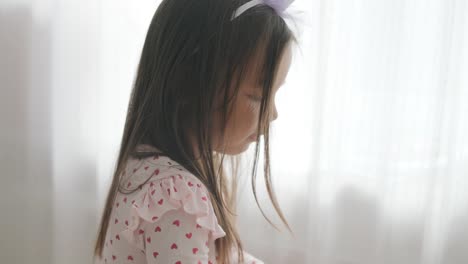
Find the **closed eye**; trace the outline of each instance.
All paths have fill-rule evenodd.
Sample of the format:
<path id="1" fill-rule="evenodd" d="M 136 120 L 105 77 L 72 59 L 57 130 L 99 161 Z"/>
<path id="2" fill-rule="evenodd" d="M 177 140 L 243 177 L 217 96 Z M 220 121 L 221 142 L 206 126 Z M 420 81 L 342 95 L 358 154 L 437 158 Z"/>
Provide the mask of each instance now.
<path id="1" fill-rule="evenodd" d="M 260 96 L 250 95 L 249 94 L 249 98 L 254 101 L 260 102 L 261 101 L 263 97 Z"/>

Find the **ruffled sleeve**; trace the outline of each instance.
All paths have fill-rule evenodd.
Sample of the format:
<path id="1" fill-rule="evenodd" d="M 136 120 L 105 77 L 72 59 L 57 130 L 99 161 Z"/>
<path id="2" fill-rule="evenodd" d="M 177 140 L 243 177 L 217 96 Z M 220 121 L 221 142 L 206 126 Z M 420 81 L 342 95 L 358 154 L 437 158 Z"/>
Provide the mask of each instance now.
<path id="1" fill-rule="evenodd" d="M 145 234 L 150 229 L 155 232 L 162 229 L 161 224 L 175 228 L 181 225 L 181 220 L 172 218 L 179 218 L 184 219 L 183 221 L 191 223 L 195 229 L 199 228 L 206 231 L 206 238 L 202 231 L 200 234 L 201 239 L 204 245 L 207 238 L 215 240 L 226 235 L 224 231 L 218 223 L 209 196 L 208 192 L 205 187 L 196 177 L 185 171 L 178 171 L 177 173 L 151 180 L 143 185 L 137 196 L 132 203 L 131 210 L 131 220 L 125 230 L 121 232 L 122 236 L 141 250 L 145 251 L 149 241 L 147 242 L 149 235 Z M 166 249 L 161 249 L 170 252 L 174 251 L 176 246 L 169 244 Z M 179 234 L 190 236 L 188 231 L 184 231 Z M 157 254 L 153 252 L 147 252 L 147 254 Z"/>

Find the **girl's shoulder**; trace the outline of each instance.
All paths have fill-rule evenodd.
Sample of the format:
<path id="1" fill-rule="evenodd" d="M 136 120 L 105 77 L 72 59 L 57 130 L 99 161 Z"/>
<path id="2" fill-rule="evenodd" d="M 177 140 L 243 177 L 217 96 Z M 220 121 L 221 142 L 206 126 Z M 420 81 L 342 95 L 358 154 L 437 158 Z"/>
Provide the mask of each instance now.
<path id="1" fill-rule="evenodd" d="M 160 155 L 155 155 L 143 158 L 135 158 L 133 157 L 128 159 L 122 176 L 122 181 L 121 185 L 126 189 L 132 189 L 147 183 L 177 176 L 180 179 L 185 179 L 199 184 L 199 187 L 205 188 L 201 181 L 185 168 L 169 157 Z"/>
<path id="2" fill-rule="evenodd" d="M 196 221 L 200 226 L 210 230 L 214 239 L 225 236 L 225 232 L 218 223 L 210 198 L 209 192 L 204 184 L 190 172 L 169 157 L 157 155 L 141 159 L 129 159 L 125 170 L 125 174 L 122 183 L 123 189 L 137 189 L 131 196 L 130 214 L 132 220 L 124 234 L 129 240 L 134 240 L 141 222 L 154 223 L 159 221 L 168 211 L 181 210 L 190 215 L 194 216 Z"/>

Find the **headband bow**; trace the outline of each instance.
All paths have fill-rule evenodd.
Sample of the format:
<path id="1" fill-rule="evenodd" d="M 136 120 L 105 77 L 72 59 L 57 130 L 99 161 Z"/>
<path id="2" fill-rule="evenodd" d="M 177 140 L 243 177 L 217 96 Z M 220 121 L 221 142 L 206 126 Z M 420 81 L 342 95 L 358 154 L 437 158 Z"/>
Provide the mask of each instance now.
<path id="1" fill-rule="evenodd" d="M 271 7 L 281 16 L 282 16 L 284 12 L 291 4 L 294 0 L 252 0 L 240 6 L 234 13 L 231 19 L 232 20 L 239 16 L 246 11 L 251 8 L 257 5 L 262 4 L 267 5 Z"/>

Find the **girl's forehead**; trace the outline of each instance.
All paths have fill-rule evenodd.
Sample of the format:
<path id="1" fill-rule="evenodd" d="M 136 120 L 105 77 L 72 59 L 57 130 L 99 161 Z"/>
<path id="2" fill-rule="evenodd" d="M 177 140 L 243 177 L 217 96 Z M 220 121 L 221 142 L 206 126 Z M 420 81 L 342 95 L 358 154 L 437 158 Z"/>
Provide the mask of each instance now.
<path id="1" fill-rule="evenodd" d="M 262 90 L 261 80 L 262 76 L 262 70 L 263 62 L 261 54 L 256 54 L 245 70 L 245 74 L 243 80 L 246 89 L 257 90 Z M 290 67 L 292 59 L 292 49 L 289 43 L 285 48 L 282 54 L 278 63 L 278 69 L 274 78 L 274 89 L 276 89 L 284 83 L 284 82 Z"/>
<path id="2" fill-rule="evenodd" d="M 283 84 L 289 71 L 292 61 L 292 48 L 290 44 L 288 45 L 287 45 L 283 53 L 280 63 L 278 71 L 278 77 L 280 84 Z"/>

